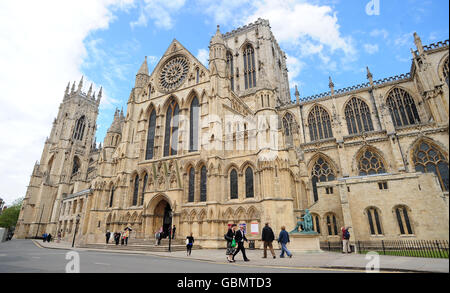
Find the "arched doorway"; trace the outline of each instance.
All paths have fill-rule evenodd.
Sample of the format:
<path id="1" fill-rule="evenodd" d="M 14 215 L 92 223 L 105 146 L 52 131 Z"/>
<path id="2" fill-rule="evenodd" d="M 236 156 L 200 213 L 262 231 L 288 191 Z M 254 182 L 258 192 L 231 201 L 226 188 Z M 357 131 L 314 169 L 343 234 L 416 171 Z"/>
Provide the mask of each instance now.
<path id="1" fill-rule="evenodd" d="M 154 210 L 153 230 L 155 231 L 159 231 L 162 226 L 163 230 L 163 238 L 166 238 L 169 234 L 169 230 L 171 223 L 171 215 L 172 210 L 169 203 L 166 200 L 162 199 L 156 206 Z"/>

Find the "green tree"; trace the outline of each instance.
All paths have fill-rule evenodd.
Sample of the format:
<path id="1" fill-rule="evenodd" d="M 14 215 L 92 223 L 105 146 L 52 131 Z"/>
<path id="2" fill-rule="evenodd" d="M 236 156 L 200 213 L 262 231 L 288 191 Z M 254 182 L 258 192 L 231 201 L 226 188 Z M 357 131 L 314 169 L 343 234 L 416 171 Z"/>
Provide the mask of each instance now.
<path id="1" fill-rule="evenodd" d="M 9 207 L 4 210 L 0 216 L 0 227 L 7 228 L 15 227 L 16 224 L 18 219 L 22 204 L 24 198 L 20 198 L 13 202 L 13 204 Z"/>

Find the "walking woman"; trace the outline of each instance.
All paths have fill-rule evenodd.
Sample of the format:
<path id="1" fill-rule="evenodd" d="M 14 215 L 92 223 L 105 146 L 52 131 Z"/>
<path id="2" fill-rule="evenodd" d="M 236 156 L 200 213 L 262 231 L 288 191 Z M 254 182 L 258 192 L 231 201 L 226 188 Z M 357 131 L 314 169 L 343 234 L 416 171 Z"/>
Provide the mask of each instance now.
<path id="1" fill-rule="evenodd" d="M 190 236 L 186 237 L 186 244 L 187 252 L 187 256 L 190 256 L 191 254 L 192 249 L 194 241 L 193 233 L 190 233 Z"/>
<path id="2" fill-rule="evenodd" d="M 234 240 L 234 247 L 233 245 L 233 241 L 235 238 L 236 230 L 237 226 L 238 225 L 234 224 L 228 230 L 227 234 L 225 234 L 225 238 L 227 241 L 227 248 L 226 253 L 228 262 L 235 262 L 233 259 L 234 252 L 235 252 L 236 243 Z"/>

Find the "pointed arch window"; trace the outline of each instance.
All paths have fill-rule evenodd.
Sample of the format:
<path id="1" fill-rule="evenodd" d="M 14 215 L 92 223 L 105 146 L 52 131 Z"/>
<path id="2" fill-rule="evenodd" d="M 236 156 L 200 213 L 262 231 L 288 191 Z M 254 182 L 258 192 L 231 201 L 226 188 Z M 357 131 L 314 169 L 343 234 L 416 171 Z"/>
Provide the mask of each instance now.
<path id="1" fill-rule="evenodd" d="M 227 52 L 227 66 L 230 79 L 231 86 L 231 90 L 234 91 L 234 71 L 233 56 L 231 52 Z"/>
<path id="2" fill-rule="evenodd" d="M 194 202 L 195 198 L 195 171 L 193 167 L 192 166 L 189 170 L 189 176 L 188 193 L 188 202 Z"/>
<path id="3" fill-rule="evenodd" d="M 200 200 L 201 202 L 205 202 L 207 199 L 207 171 L 206 166 L 202 166 L 200 173 Z"/>
<path id="4" fill-rule="evenodd" d="M 345 108 L 345 115 L 349 134 L 355 134 L 374 130 L 370 112 L 369 108 L 365 102 L 359 98 L 353 97 L 348 103 Z"/>
<path id="5" fill-rule="evenodd" d="M 147 138 L 146 155 L 145 159 L 148 160 L 153 159 L 154 151 L 155 132 L 156 126 L 156 112 L 154 108 L 151 112 L 149 119 L 148 131 Z"/>
<path id="6" fill-rule="evenodd" d="M 253 47 L 249 44 L 245 47 L 243 54 L 244 62 L 244 75 L 245 89 L 249 89 L 255 87 L 256 85 L 256 71 L 254 51 Z"/>
<path id="7" fill-rule="evenodd" d="M 283 129 L 285 137 L 285 144 L 288 146 L 292 146 L 293 144 L 293 133 L 296 129 L 296 124 L 294 119 L 292 115 L 288 112 L 283 118 L 282 122 L 283 124 Z"/>
<path id="8" fill-rule="evenodd" d="M 319 234 L 321 234 L 320 225 L 320 219 L 318 215 L 313 215 L 313 227 L 314 231 L 318 233 Z"/>
<path id="9" fill-rule="evenodd" d="M 114 187 L 112 187 L 111 190 L 110 196 L 109 207 L 112 207 L 113 206 L 114 194 Z"/>
<path id="10" fill-rule="evenodd" d="M 146 173 L 144 177 L 144 179 L 142 189 L 142 193 L 139 203 L 140 206 L 142 206 L 144 202 L 145 192 L 146 187 L 148 180 L 148 174 Z"/>
<path id="11" fill-rule="evenodd" d="M 398 88 L 394 88 L 390 93 L 387 99 L 387 105 L 389 109 L 391 117 L 395 127 L 399 127 L 408 125 L 412 125 L 420 123 L 420 118 L 414 101 L 412 97 L 405 90 Z"/>
<path id="12" fill-rule="evenodd" d="M 308 117 L 309 130 L 310 134 L 311 141 L 314 141 L 329 138 L 333 136 L 331 125 L 331 120 L 329 115 L 327 111 L 323 107 L 316 105 L 311 111 Z"/>
<path id="13" fill-rule="evenodd" d="M 364 176 L 378 174 L 382 174 L 386 173 L 386 171 L 382 160 L 380 156 L 376 153 L 369 149 L 367 149 L 359 159 L 358 166 L 359 172 L 359 176 Z"/>
<path id="14" fill-rule="evenodd" d="M 198 143 L 199 137 L 198 132 L 199 134 L 199 102 L 197 97 L 194 97 L 194 98 L 191 103 L 190 110 L 190 131 L 189 133 L 190 137 L 189 146 L 189 150 L 190 152 L 197 151 L 199 150 Z"/>
<path id="15" fill-rule="evenodd" d="M 230 173 L 230 198 L 233 199 L 237 199 L 238 197 L 238 175 L 236 170 L 234 169 L 232 169 Z"/>
<path id="16" fill-rule="evenodd" d="M 443 67 L 443 75 L 444 79 L 447 84 L 448 87 L 449 85 L 449 58 L 448 56 L 444 62 Z"/>
<path id="17" fill-rule="evenodd" d="M 139 177 L 137 174 L 134 181 L 134 188 L 133 193 L 132 206 L 136 206 L 137 205 L 139 189 Z"/>
<path id="18" fill-rule="evenodd" d="M 72 175 L 75 175 L 79 171 L 81 164 L 79 158 L 76 156 L 75 155 L 73 162 Z"/>
<path id="19" fill-rule="evenodd" d="M 333 214 L 329 214 L 326 216 L 328 233 L 329 236 L 333 236 L 338 235 L 337 222 L 336 216 Z"/>
<path id="20" fill-rule="evenodd" d="M 411 226 L 410 219 L 407 208 L 406 206 L 399 206 L 395 208 L 395 213 L 401 236 L 402 235 L 410 235 L 414 234 Z"/>
<path id="21" fill-rule="evenodd" d="M 167 111 L 166 116 L 165 131 L 164 152 L 164 156 L 172 156 L 177 154 L 178 136 L 179 111 L 179 107 L 176 101 L 172 100 L 169 105 Z"/>
<path id="22" fill-rule="evenodd" d="M 366 210 L 367 213 L 369 226 L 371 235 L 381 235 L 383 234 L 381 226 L 380 218 L 378 209 L 374 207 L 371 207 Z"/>
<path id="23" fill-rule="evenodd" d="M 331 181 L 335 180 L 335 176 L 334 171 L 330 168 L 329 164 L 324 158 L 320 157 L 319 157 L 314 165 L 314 166 L 311 173 L 311 178 L 313 190 L 314 200 L 316 203 L 318 200 L 317 183 L 320 182 L 324 182 Z"/>
<path id="24" fill-rule="evenodd" d="M 246 198 L 253 198 L 254 196 L 254 184 L 253 175 L 253 171 L 251 167 L 247 167 L 245 171 L 245 175 L 246 193 Z"/>
<path id="25" fill-rule="evenodd" d="M 449 166 L 448 161 L 440 151 L 433 145 L 423 140 L 419 145 L 414 151 L 413 156 L 414 165 L 417 172 L 427 173 L 428 172 L 433 173 L 437 176 L 440 183 L 441 187 L 444 191 L 449 191 Z"/>
<path id="26" fill-rule="evenodd" d="M 82 140 L 85 128 L 85 116 L 83 115 L 76 121 L 75 126 L 73 137 L 73 139 L 78 140 Z"/>

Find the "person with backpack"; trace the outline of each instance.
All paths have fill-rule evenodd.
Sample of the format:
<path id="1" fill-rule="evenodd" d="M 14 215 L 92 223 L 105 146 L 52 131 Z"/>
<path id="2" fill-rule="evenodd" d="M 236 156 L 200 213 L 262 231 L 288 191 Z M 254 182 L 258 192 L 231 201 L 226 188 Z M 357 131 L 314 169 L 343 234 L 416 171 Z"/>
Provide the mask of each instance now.
<path id="1" fill-rule="evenodd" d="M 345 227 L 345 226 L 341 228 L 342 233 L 343 249 L 343 253 L 348 254 L 346 253 L 351 253 L 351 249 L 349 243 L 350 236 L 349 229 L 351 227 Z"/>

